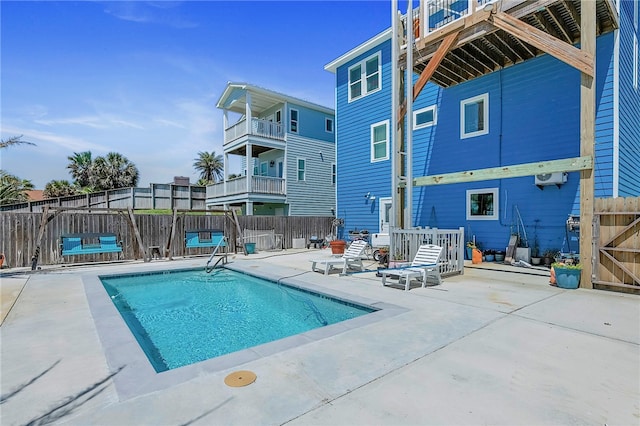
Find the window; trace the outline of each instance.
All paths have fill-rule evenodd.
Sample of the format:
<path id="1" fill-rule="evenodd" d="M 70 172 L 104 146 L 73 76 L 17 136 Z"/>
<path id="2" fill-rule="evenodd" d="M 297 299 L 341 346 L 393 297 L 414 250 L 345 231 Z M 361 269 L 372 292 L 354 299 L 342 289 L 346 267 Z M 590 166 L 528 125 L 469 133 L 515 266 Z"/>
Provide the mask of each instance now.
<path id="1" fill-rule="evenodd" d="M 277 110 L 275 113 L 275 122 L 277 123 L 281 123 L 281 110 Z"/>
<path id="2" fill-rule="evenodd" d="M 261 162 L 260 165 L 260 176 L 268 176 L 268 163 L 266 162 Z"/>
<path id="3" fill-rule="evenodd" d="M 414 111 L 413 116 L 413 126 L 414 130 L 420 129 L 426 127 L 435 125 L 437 121 L 436 110 L 436 106 L 434 105 L 425 108 Z"/>
<path id="4" fill-rule="evenodd" d="M 461 101 L 461 127 L 460 129 L 461 139 L 487 134 L 489 131 L 489 124 L 488 93 Z"/>
<path id="5" fill-rule="evenodd" d="M 352 66 L 348 69 L 349 85 L 349 102 L 357 99 L 379 90 L 381 86 L 380 53 L 378 53 Z"/>
<path id="6" fill-rule="evenodd" d="M 292 109 L 290 111 L 290 132 L 294 133 L 298 133 L 298 110 Z"/>
<path id="7" fill-rule="evenodd" d="M 498 220 L 498 209 L 499 205 L 498 200 L 498 188 L 489 188 L 485 189 L 466 190 L 466 220 Z"/>
<path id="8" fill-rule="evenodd" d="M 332 163 L 332 185 L 336 186 L 336 175 L 337 177 L 336 165 L 335 163 Z"/>
<path id="9" fill-rule="evenodd" d="M 325 121 L 325 128 L 326 132 L 331 133 L 333 133 L 333 120 L 329 118 L 326 118 Z"/>
<path id="10" fill-rule="evenodd" d="M 388 135 L 389 119 L 381 122 L 371 125 L 371 162 L 386 160 L 389 158 L 389 137 Z"/>
<path id="11" fill-rule="evenodd" d="M 297 175 L 298 181 L 306 181 L 305 176 L 306 170 L 305 172 L 306 166 L 306 160 L 303 158 L 298 158 L 297 161 Z"/>

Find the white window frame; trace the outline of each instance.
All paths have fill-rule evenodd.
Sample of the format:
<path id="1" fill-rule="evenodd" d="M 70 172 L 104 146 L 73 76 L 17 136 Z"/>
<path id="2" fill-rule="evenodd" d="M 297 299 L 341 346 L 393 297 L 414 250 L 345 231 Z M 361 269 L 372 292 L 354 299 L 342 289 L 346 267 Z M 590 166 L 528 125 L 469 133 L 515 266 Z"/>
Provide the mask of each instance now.
<path id="1" fill-rule="evenodd" d="M 269 167 L 268 162 L 264 161 L 261 161 L 260 164 L 260 176 L 268 176 L 269 172 Z"/>
<path id="2" fill-rule="evenodd" d="M 370 161 L 373 162 L 384 161 L 389 159 L 390 143 L 389 130 L 390 124 L 390 120 L 384 120 L 379 122 L 375 123 L 370 126 Z M 382 125 L 386 125 L 386 138 L 384 142 L 385 144 L 385 156 L 381 158 L 375 158 L 375 149 L 374 145 L 382 142 L 374 143 L 374 129 Z"/>
<path id="3" fill-rule="evenodd" d="M 489 93 L 485 93 L 480 95 L 465 99 L 460 102 L 460 138 L 463 139 L 484 135 L 489 133 Z M 477 103 L 481 101 L 483 102 L 483 113 L 484 129 L 466 133 L 465 128 L 465 123 L 466 117 L 465 110 L 465 106 L 473 103 Z"/>
<path id="4" fill-rule="evenodd" d="M 484 188 L 482 189 L 472 189 L 466 191 L 466 220 L 499 220 L 499 188 Z M 471 195 L 475 195 L 478 194 L 493 194 L 493 214 L 489 215 L 471 215 Z"/>
<path id="5" fill-rule="evenodd" d="M 382 72 L 381 53 L 377 52 L 348 68 L 347 72 L 348 88 L 347 86 L 348 94 L 348 102 L 354 101 L 381 90 L 382 84 L 382 80 L 381 76 Z M 367 84 L 366 63 L 376 56 L 378 62 L 377 75 L 377 87 L 371 90 L 367 90 Z M 360 78 L 359 82 L 360 86 L 360 95 L 353 97 L 351 91 L 352 82 L 351 79 L 351 70 L 359 66 L 360 66 Z"/>
<path id="6" fill-rule="evenodd" d="M 293 109 L 290 109 L 289 122 L 289 131 L 292 133 L 299 133 L 299 110 L 295 109 L 291 108 Z M 296 119 L 294 121 L 293 117 L 293 114 L 294 110 L 296 115 Z M 293 125 L 295 122 L 295 130 L 293 130 Z"/>
<path id="7" fill-rule="evenodd" d="M 325 131 L 328 133 L 333 133 L 333 119 L 329 118 L 325 118 Z M 330 127 L 330 131 L 329 129 Z"/>
<path id="8" fill-rule="evenodd" d="M 413 112 L 413 121 L 414 125 L 413 129 L 416 130 L 436 125 L 437 123 L 437 110 L 436 105 L 432 105 L 427 107 L 417 110 Z M 433 121 L 429 122 L 418 124 L 418 115 L 430 110 L 433 112 Z"/>
<path id="9" fill-rule="evenodd" d="M 275 122 L 281 124 L 282 116 L 282 110 L 278 109 L 280 110 L 276 110 L 274 114 L 275 118 Z"/>
<path id="10" fill-rule="evenodd" d="M 296 173 L 297 181 L 306 181 L 306 158 L 302 157 L 297 157 L 296 160 Z M 303 167 L 301 170 L 300 166 L 300 163 L 301 159 L 304 163 L 303 162 Z M 300 179 L 300 172 L 304 173 L 303 174 L 303 179 Z"/>

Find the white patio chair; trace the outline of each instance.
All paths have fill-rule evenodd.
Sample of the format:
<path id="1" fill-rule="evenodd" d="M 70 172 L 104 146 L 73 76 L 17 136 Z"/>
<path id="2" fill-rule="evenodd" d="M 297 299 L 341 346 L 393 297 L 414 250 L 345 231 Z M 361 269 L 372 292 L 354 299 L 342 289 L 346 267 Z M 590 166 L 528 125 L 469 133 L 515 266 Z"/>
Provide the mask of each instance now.
<path id="1" fill-rule="evenodd" d="M 351 268 L 363 269 L 362 257 L 368 244 L 367 241 L 361 240 L 353 241 L 341 257 L 337 257 L 314 260 L 311 260 L 312 264 L 312 271 L 323 271 L 326 276 L 331 269 L 342 267 L 342 274 L 346 274 L 348 269 Z M 318 264 L 324 265 L 324 268 L 316 268 L 317 263 Z"/>
<path id="2" fill-rule="evenodd" d="M 387 285 L 386 278 L 389 276 L 398 277 L 398 284 L 405 283 L 405 291 L 410 290 L 410 281 L 413 279 L 420 279 L 424 288 L 426 284 L 427 277 L 431 276 L 435 278 L 438 284 L 442 283 L 439 268 L 439 261 L 442 251 L 442 247 L 435 245 L 421 245 L 418 250 L 410 266 L 405 268 L 389 269 L 379 271 L 382 275 L 382 282 L 383 286 Z"/>

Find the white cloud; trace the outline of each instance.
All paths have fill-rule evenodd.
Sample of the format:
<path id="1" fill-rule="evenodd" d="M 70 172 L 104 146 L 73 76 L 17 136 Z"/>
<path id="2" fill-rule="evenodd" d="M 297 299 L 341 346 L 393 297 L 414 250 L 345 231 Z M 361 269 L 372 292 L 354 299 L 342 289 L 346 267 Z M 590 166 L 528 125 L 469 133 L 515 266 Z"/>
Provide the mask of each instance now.
<path id="1" fill-rule="evenodd" d="M 158 24 L 180 29 L 185 29 L 198 27 L 198 23 L 189 20 L 182 17 L 176 9 L 180 2 L 168 2 L 164 7 L 161 2 L 147 2 L 117 1 L 115 2 L 109 2 L 105 7 L 104 12 L 119 19 L 138 23 L 153 24 Z"/>

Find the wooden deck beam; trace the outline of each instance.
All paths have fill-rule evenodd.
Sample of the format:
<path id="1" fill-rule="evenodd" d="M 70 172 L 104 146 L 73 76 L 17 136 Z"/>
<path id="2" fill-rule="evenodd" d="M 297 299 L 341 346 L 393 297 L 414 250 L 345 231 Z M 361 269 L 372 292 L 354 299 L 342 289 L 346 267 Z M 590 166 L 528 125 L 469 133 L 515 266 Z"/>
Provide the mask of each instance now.
<path id="1" fill-rule="evenodd" d="M 576 48 L 571 45 L 548 34 L 526 23 L 503 12 L 498 12 L 489 19 L 492 24 L 498 28 L 555 57 L 591 77 L 594 77 L 594 55 L 586 51 Z"/>
<path id="2" fill-rule="evenodd" d="M 593 167 L 593 158 L 589 156 L 547 161 L 473 170 L 413 178 L 413 186 L 426 186 L 459 183 L 497 179 L 530 176 L 545 173 L 591 170 Z"/>

